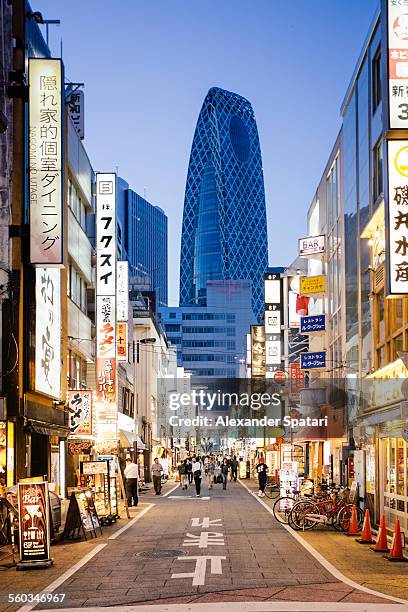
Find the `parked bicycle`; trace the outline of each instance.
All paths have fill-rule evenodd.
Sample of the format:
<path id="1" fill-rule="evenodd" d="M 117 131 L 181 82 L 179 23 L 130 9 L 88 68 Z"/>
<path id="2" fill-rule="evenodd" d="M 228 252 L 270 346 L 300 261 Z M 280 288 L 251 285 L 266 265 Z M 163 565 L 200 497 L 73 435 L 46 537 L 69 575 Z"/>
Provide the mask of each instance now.
<path id="1" fill-rule="evenodd" d="M 308 530 L 313 529 L 316 525 L 321 524 L 334 527 L 337 531 L 346 531 L 350 524 L 351 516 L 353 505 L 348 502 L 348 489 L 343 489 L 339 491 L 332 490 L 327 498 L 305 500 L 303 499 L 294 504 L 288 518 L 288 524 L 295 530 Z M 357 517 L 360 528 L 363 524 L 364 514 L 361 508 L 357 507 Z"/>

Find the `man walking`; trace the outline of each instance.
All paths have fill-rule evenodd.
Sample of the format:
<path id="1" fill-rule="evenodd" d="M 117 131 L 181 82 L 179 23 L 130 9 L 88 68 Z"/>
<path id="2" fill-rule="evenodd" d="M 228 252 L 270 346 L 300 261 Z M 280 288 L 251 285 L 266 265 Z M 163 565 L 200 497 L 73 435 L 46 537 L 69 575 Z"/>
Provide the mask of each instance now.
<path id="1" fill-rule="evenodd" d="M 229 469 L 227 457 L 226 459 L 225 457 L 221 466 L 221 472 L 223 481 L 223 489 L 226 490 L 228 475 Z"/>
<path id="2" fill-rule="evenodd" d="M 259 489 L 258 497 L 262 497 L 266 494 L 264 492 L 267 481 L 267 473 L 268 469 L 266 465 L 262 456 L 261 456 L 259 460 L 258 467 L 257 465 L 256 470 L 258 475 Z"/>
<path id="3" fill-rule="evenodd" d="M 237 481 L 238 463 L 236 456 L 235 454 L 233 457 L 233 458 L 230 463 L 231 469 L 231 480 Z"/>
<path id="4" fill-rule="evenodd" d="M 159 463 L 159 459 L 156 457 L 152 466 L 152 472 L 153 482 L 156 496 L 161 494 L 161 475 L 163 471 L 163 466 Z"/>
<path id="5" fill-rule="evenodd" d="M 126 466 L 124 471 L 124 475 L 126 479 L 126 494 L 128 507 L 134 507 L 138 506 L 138 487 L 139 469 L 137 463 L 133 463 L 130 457 L 126 457 Z"/>
<path id="6" fill-rule="evenodd" d="M 205 466 L 205 472 L 207 479 L 207 484 L 209 489 L 212 489 L 213 487 L 215 471 L 215 465 L 214 458 L 211 456 Z"/>
<path id="7" fill-rule="evenodd" d="M 186 463 L 188 480 L 188 484 L 191 484 L 193 480 L 192 459 L 191 461 L 191 458 L 188 458 Z"/>
<path id="8" fill-rule="evenodd" d="M 183 490 L 188 488 L 187 487 L 187 473 L 186 460 L 182 460 L 181 463 L 178 468 L 179 472 L 180 480 L 180 485 Z"/>
<path id="9" fill-rule="evenodd" d="M 197 457 L 192 465 L 192 472 L 194 479 L 196 491 L 196 496 L 200 498 L 201 492 L 201 479 L 202 481 L 201 464 Z"/>

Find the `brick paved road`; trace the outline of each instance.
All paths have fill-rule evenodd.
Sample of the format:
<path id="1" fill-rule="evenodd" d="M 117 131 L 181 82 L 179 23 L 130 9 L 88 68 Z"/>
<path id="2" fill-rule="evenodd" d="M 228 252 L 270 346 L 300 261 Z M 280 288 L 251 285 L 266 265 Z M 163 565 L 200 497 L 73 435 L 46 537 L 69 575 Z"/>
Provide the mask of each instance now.
<path id="1" fill-rule="evenodd" d="M 210 499 L 195 499 L 192 486 L 186 493 L 179 489 L 167 497 L 154 497 L 155 506 L 144 517 L 116 539 L 109 541 L 107 546 L 55 591 L 66 593 L 65 601 L 59 607 L 68 608 L 86 606 L 124 606 L 141 602 L 158 603 L 201 603 L 219 601 L 301 601 L 386 603 L 390 602 L 356 590 L 336 579 L 327 571 L 287 532 L 273 518 L 239 483 L 229 483 L 226 492 L 218 486 L 209 493 L 204 486 L 203 496 L 210 495 Z M 197 557 L 204 556 L 226 557 L 214 562 L 212 574 L 210 561 L 206 562 L 205 571 L 196 571 Z M 139 553 L 165 551 L 176 551 L 174 556 L 150 558 Z M 212 543 L 205 549 L 206 537 L 199 534 L 210 531 L 215 533 L 218 544 Z M 184 546 L 186 541 L 195 542 L 194 536 L 201 536 L 201 546 Z M 215 524 L 200 526 L 205 516 L 212 520 L 221 519 Z M 172 577 L 183 573 L 191 575 L 184 577 Z"/>

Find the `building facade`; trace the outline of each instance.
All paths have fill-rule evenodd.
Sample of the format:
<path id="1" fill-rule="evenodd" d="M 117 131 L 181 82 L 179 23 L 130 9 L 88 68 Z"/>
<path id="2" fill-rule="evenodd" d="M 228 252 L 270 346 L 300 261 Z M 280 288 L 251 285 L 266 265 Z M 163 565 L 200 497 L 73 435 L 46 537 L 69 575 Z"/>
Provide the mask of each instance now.
<path id="1" fill-rule="evenodd" d="M 190 156 L 185 195 L 182 234 L 180 270 L 180 306 L 194 305 L 206 306 L 207 281 L 250 280 L 252 284 L 252 307 L 256 317 L 260 317 L 263 306 L 263 277 L 268 261 L 268 246 L 264 186 L 261 151 L 254 113 L 250 102 L 237 94 L 218 88 L 211 88 L 204 101 L 197 123 Z"/>
<path id="2" fill-rule="evenodd" d="M 184 367 L 185 371 L 191 373 L 193 383 L 196 378 L 238 378 L 243 375 L 246 347 L 246 333 L 249 327 L 254 321 L 251 305 L 251 281 L 206 281 L 206 306 L 186 306 L 159 308 L 159 315 L 170 343 L 177 347 L 178 365 Z"/>
<path id="3" fill-rule="evenodd" d="M 167 306 L 168 284 L 168 223 L 167 216 L 161 208 L 153 205 L 130 188 L 128 184 L 119 177 L 117 182 L 118 206 L 118 225 L 117 240 L 121 258 L 129 262 L 129 276 L 140 279 L 140 286 L 156 293 L 157 305 Z"/>

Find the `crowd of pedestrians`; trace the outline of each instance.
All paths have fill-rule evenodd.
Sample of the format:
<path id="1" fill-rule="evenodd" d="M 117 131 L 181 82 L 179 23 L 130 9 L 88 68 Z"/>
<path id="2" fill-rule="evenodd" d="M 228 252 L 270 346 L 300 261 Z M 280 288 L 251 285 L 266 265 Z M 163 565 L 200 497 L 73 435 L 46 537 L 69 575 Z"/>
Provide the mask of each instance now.
<path id="1" fill-rule="evenodd" d="M 238 475 L 238 461 L 235 455 L 231 458 L 211 454 L 213 455 L 189 457 L 181 461 L 178 466 L 180 485 L 183 490 L 187 490 L 189 485 L 194 482 L 197 497 L 201 497 L 201 488 L 202 480 L 205 478 L 209 490 L 213 489 L 214 485 L 221 484 L 224 491 L 226 490 L 228 480 L 236 482 Z"/>

